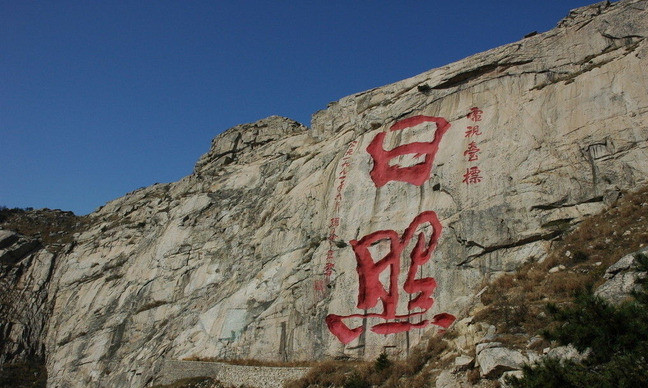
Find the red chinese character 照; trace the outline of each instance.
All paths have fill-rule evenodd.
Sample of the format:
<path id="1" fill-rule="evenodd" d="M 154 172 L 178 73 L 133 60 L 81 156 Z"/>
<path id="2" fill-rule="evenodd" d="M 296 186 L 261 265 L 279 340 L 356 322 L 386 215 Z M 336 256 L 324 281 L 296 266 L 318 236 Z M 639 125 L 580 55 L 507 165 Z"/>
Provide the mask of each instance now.
<path id="1" fill-rule="evenodd" d="M 478 154 L 480 150 L 477 146 L 475 142 L 473 141 L 474 142 L 470 142 L 468 148 L 464 153 L 465 157 L 467 154 L 468 158 L 468 161 L 474 161 L 478 160 Z"/>
<path id="2" fill-rule="evenodd" d="M 463 176 L 463 178 L 462 182 L 468 184 L 473 184 L 478 183 L 482 181 L 483 177 L 479 175 L 481 171 L 478 166 L 472 166 L 474 167 L 467 168 L 466 172 Z"/>
<path id="3" fill-rule="evenodd" d="M 478 136 L 483 134 L 481 133 L 483 132 L 479 131 L 479 125 L 475 125 L 473 126 L 467 126 L 467 130 L 465 132 L 465 137 Z"/>
<path id="4" fill-rule="evenodd" d="M 399 146 L 389 150 L 384 150 L 383 143 L 388 132 L 383 131 L 376 135 L 367 148 L 373 160 L 373 166 L 370 175 L 376 187 L 381 187 L 390 181 L 402 181 L 419 186 L 429 179 L 435 156 L 438 150 L 441 139 L 451 126 L 444 118 L 419 115 L 398 121 L 390 127 L 390 131 L 396 131 L 417 126 L 421 124 L 430 122 L 436 124 L 433 140 L 429 142 L 415 142 Z M 409 154 L 417 156 L 425 156 L 424 161 L 408 167 L 403 167 L 397 164 L 391 166 L 389 161 L 400 156 Z"/>
<path id="5" fill-rule="evenodd" d="M 482 117 L 483 111 L 476 107 L 474 107 L 470 109 L 471 111 L 467 116 L 471 121 L 476 122 L 481 121 L 482 119 Z"/>
<path id="6" fill-rule="evenodd" d="M 331 314 L 326 317 L 326 322 L 329 329 L 340 341 L 346 344 L 354 340 L 364 331 L 364 327 L 349 328 L 342 320 L 352 318 L 366 318 L 375 317 L 394 321 L 376 324 L 370 329 L 377 334 L 393 334 L 416 328 L 422 328 L 432 324 L 445 328 L 449 327 L 455 320 L 455 316 L 445 313 L 437 314 L 429 320 L 425 319 L 417 323 L 409 322 L 410 318 L 424 314 L 432 307 L 434 300 L 431 296 L 436 287 L 435 278 L 416 278 L 418 270 L 421 266 L 428 262 L 438 243 L 442 228 L 435 212 L 427 210 L 416 217 L 400 237 L 394 230 L 381 230 L 365 236 L 361 239 L 350 241 L 356 257 L 359 280 L 358 309 L 372 309 L 381 301 L 383 311 L 379 313 L 355 314 L 344 316 Z M 396 313 L 399 295 L 398 283 L 401 257 L 409 242 L 416 238 L 416 243 L 410 255 L 410 265 L 403 288 L 405 292 L 415 296 L 409 302 L 407 307 L 409 314 L 400 315 Z M 368 248 L 380 241 L 389 241 L 390 249 L 386 256 L 375 262 Z M 418 228 L 427 224 L 431 225 L 433 231 L 428 241 L 422 232 L 415 234 Z M 380 280 L 381 273 L 389 269 L 389 284 L 386 289 Z"/>

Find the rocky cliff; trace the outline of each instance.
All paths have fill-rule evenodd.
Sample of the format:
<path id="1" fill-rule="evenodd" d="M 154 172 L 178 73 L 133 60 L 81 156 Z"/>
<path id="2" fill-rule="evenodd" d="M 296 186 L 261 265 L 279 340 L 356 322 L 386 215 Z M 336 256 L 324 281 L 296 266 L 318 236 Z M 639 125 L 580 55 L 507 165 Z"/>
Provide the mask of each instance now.
<path id="1" fill-rule="evenodd" d="M 140 189 L 111 202 L 89 216 L 88 226 L 57 254 L 32 256 L 31 272 L 49 274 L 33 285 L 46 289 L 47 327 L 36 336 L 45 346 L 50 386 L 143 386 L 153 381 L 164 360 L 193 357 L 301 360 L 329 357 L 372 358 L 383 351 L 405 355 L 427 330 L 445 327 L 468 312 L 483 281 L 528 262 L 542 260 L 554 239 L 589 214 L 597 213 L 621 191 L 645 182 L 648 171 L 648 82 L 648 2 L 627 0 L 616 3 L 600 3 L 574 11 L 554 29 L 393 84 L 343 98 L 313 116 L 311 130 L 291 120 L 275 116 L 231 129 L 215 138 L 209 151 L 199 160 L 192 174 L 178 182 Z"/>
<path id="2" fill-rule="evenodd" d="M 82 227 L 82 218 L 76 217 L 72 212 L 44 209 L 40 210 L 8 209 L 0 206 L 0 369 L 6 361 L 20 360 L 40 363 L 45 357 L 45 343 L 46 329 L 51 309 L 48 291 L 57 256 L 64 254 L 63 247 L 71 247 L 72 235 L 75 230 Z"/>

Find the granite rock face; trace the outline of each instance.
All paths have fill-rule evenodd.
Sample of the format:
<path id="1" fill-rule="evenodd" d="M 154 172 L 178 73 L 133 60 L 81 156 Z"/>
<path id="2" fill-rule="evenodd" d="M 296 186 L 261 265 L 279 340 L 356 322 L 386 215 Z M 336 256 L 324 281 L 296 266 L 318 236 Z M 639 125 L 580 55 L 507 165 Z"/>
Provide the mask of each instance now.
<path id="1" fill-rule="evenodd" d="M 0 364 L 19 359 L 45 359 L 45 340 L 47 320 L 49 316 L 49 307 L 47 289 L 55 262 L 55 254 L 43 249 L 40 241 L 6 230 L 0 230 Z"/>
<path id="2" fill-rule="evenodd" d="M 91 214 L 88 226 L 58 260 L 47 283 L 47 301 L 52 311 L 44 334 L 50 386 L 143 386 L 154 381 L 165 359 L 201 358 L 316 359 L 324 357 L 373 358 L 383 351 L 404 355 L 432 326 L 386 335 L 371 332 L 371 327 L 382 322 L 378 317 L 347 319 L 349 327 L 365 327 L 365 332 L 344 344 L 327 328 L 326 316 L 380 313 L 383 306 L 358 310 L 359 283 L 354 248 L 375 231 L 386 231 L 402 249 L 399 284 L 400 298 L 394 311 L 400 316 L 409 313 L 407 302 L 418 295 L 402 291 L 415 241 L 401 236 L 416 232 L 416 217 L 433 211 L 440 224 L 438 245 L 415 277 L 436 279 L 435 304 L 412 324 L 444 312 L 462 319 L 486 279 L 545 256 L 552 239 L 587 215 L 601 211 L 607 199 L 645 182 L 648 175 L 648 42 L 648 1 L 623 1 L 613 4 L 601 3 L 572 12 L 557 28 L 390 85 L 346 97 L 314 115 L 311 130 L 293 121 L 276 116 L 230 129 L 216 138 L 191 175 L 172 184 L 159 184 L 127 194 Z M 366 245 L 375 260 L 389 253 L 389 244 Z M 395 147 L 419 142 L 403 156 L 389 154 Z M 429 237 L 433 230 L 429 226 L 418 231 Z M 387 283 L 389 270 L 379 277 Z"/>

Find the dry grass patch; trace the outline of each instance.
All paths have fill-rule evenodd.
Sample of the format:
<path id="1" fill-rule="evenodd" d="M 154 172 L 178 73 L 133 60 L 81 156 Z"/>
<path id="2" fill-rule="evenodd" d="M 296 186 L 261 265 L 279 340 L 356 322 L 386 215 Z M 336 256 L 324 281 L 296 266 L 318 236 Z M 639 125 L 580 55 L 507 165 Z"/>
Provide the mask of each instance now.
<path id="1" fill-rule="evenodd" d="M 435 372 L 449 365 L 452 360 L 452 357 L 441 357 L 448 348 L 447 342 L 439 335 L 430 339 L 423 345 L 414 348 L 405 360 L 391 360 L 383 353 L 376 361 L 326 361 L 316 364 L 304 378 L 287 383 L 285 388 L 330 387 L 360 388 L 370 387 L 393 388 L 420 387 L 429 385 L 436 377 Z"/>
<path id="2" fill-rule="evenodd" d="M 600 214 L 587 218 L 561 240 L 557 241 L 552 252 L 542 263 L 528 263 L 514 273 L 504 275 L 488 285 L 480 300 L 487 307 L 475 315 L 475 320 L 495 324 L 500 335 L 523 333 L 537 333 L 551 323 L 546 313 L 546 305 L 550 303 L 561 305 L 570 302 L 575 292 L 588 287 L 596 287 L 604 281 L 602 276 L 608 267 L 625 255 L 634 252 L 648 244 L 648 186 L 635 192 L 625 194 L 608 209 Z"/>
<path id="3" fill-rule="evenodd" d="M 33 210 L 16 208 L 10 209 L 0 206 L 0 228 L 13 231 L 25 236 L 35 238 L 39 240 L 52 252 L 57 253 L 63 245 L 72 242 L 74 233 L 81 230 L 85 225 L 87 221 L 87 217 L 80 217 L 71 212 L 67 211 L 45 209 Z"/>
<path id="4" fill-rule="evenodd" d="M 312 386 L 320 386 L 327 387 L 332 386 L 343 387 L 346 383 L 354 378 L 353 374 L 366 369 L 362 367 L 367 363 L 361 362 L 355 362 L 330 360 L 319 363 L 312 368 L 305 376 L 298 380 L 285 384 L 285 388 L 306 388 Z"/>

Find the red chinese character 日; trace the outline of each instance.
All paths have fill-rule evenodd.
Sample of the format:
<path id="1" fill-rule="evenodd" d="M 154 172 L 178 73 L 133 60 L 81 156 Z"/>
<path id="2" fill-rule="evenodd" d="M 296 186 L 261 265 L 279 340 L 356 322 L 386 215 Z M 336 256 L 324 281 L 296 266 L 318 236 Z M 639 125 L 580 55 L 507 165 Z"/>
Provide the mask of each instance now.
<path id="1" fill-rule="evenodd" d="M 463 176 L 463 178 L 462 182 L 468 184 L 473 184 L 478 183 L 482 181 L 483 177 L 479 175 L 481 171 L 478 166 L 472 166 L 474 167 L 467 168 L 466 172 Z"/>
<path id="2" fill-rule="evenodd" d="M 469 143 L 468 149 L 464 152 L 464 156 L 468 155 L 468 161 L 474 161 L 478 160 L 478 154 L 480 150 L 477 146 L 475 142 L 474 141 Z"/>
<path id="3" fill-rule="evenodd" d="M 470 109 L 471 111 L 467 116 L 471 121 L 476 122 L 481 121 L 482 119 L 482 117 L 483 111 L 476 107 L 474 107 Z"/>
<path id="4" fill-rule="evenodd" d="M 343 319 L 377 317 L 388 321 L 372 326 L 371 331 L 380 334 L 392 334 L 425 327 L 432 324 L 445 328 L 449 327 L 455 320 L 455 316 L 445 313 L 437 314 L 430 320 L 422 320 L 417 323 L 409 322 L 410 318 L 424 314 L 432 307 L 434 300 L 431 296 L 437 286 L 434 278 L 416 278 L 419 268 L 428 262 L 438 243 L 442 228 L 435 212 L 427 210 L 416 217 L 400 237 L 394 230 L 383 230 L 372 233 L 359 240 L 350 242 L 356 256 L 359 287 L 357 309 L 372 309 L 380 302 L 384 311 L 380 313 L 356 314 L 344 316 L 331 314 L 326 317 L 326 322 L 329 329 L 340 341 L 346 344 L 354 340 L 364 331 L 364 327 L 349 328 Z M 398 282 L 401 257 L 405 248 L 416 237 L 416 243 L 410 255 L 410 264 L 403 290 L 414 297 L 409 302 L 407 307 L 409 314 L 400 315 L 396 313 L 399 296 Z M 373 259 L 369 247 L 382 240 L 389 241 L 390 249 L 385 257 L 377 261 Z M 415 234 L 418 228 L 428 223 L 433 231 L 427 242 L 424 233 Z M 389 268 L 389 283 L 386 289 L 379 276 Z"/>
<path id="5" fill-rule="evenodd" d="M 398 131 L 425 123 L 436 123 L 436 129 L 432 142 L 415 142 L 395 147 L 391 150 L 385 150 L 383 144 L 387 132 L 378 133 L 366 149 L 373 159 L 373 166 L 370 175 L 376 187 L 381 187 L 390 181 L 400 181 L 410 183 L 419 186 L 429 179 L 433 162 L 443 136 L 450 127 L 450 123 L 443 118 L 419 115 L 398 121 L 390 127 L 390 131 Z M 390 165 L 391 160 L 401 156 L 410 155 L 425 156 L 423 162 L 405 168 L 397 164 Z"/>

